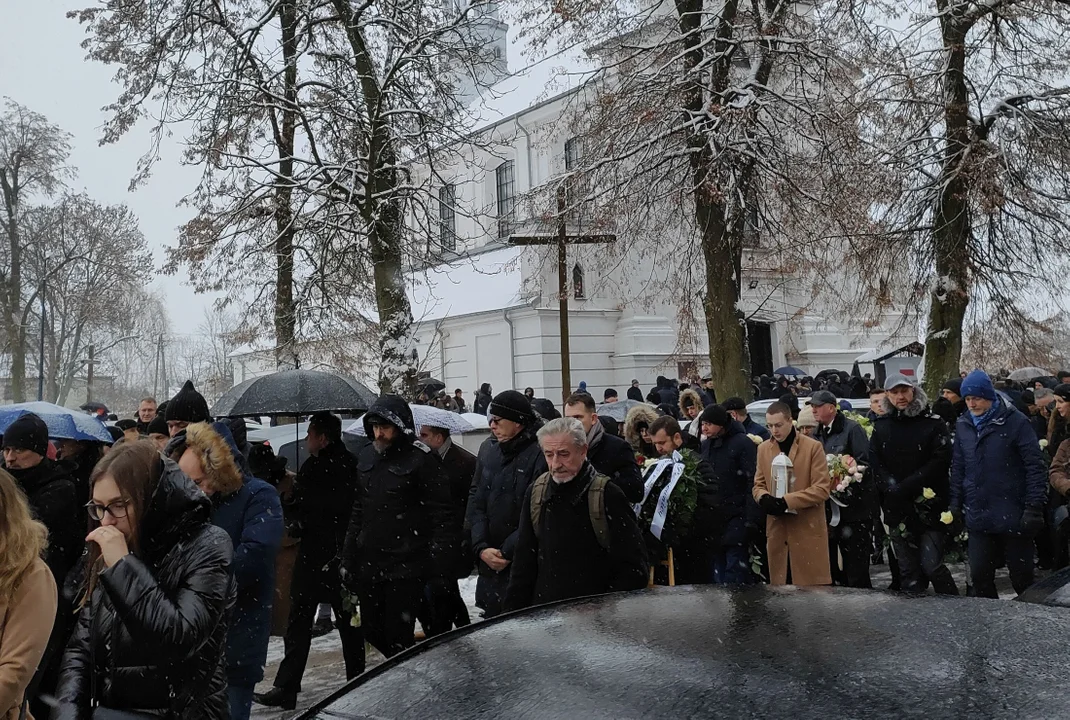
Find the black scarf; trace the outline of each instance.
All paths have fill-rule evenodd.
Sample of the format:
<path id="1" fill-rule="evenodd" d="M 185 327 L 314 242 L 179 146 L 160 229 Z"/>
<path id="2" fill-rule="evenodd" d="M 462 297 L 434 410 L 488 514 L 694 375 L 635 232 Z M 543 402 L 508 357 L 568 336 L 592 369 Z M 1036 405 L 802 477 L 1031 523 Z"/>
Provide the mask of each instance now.
<path id="1" fill-rule="evenodd" d="M 777 441 L 780 451 L 786 455 L 789 455 L 792 447 L 796 439 L 796 431 L 793 427 L 788 437 L 783 441 Z"/>

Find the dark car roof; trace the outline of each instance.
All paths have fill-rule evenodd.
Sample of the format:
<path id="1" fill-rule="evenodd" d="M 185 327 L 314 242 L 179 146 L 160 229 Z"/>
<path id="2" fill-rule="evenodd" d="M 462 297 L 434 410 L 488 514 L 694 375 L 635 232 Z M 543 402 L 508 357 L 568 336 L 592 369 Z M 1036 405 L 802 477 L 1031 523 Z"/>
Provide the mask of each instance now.
<path id="1" fill-rule="evenodd" d="M 1070 685 L 1064 677 L 1070 662 L 1070 614 L 1064 609 L 1004 601 L 928 596 L 918 597 L 843 589 L 694 586 L 609 595 L 541 607 L 484 623 L 431 640 L 365 674 L 305 714 L 304 718 L 428 719 L 433 718 L 703 718 L 727 717 L 799 718 L 1042 718 L 1065 717 L 1070 703 Z"/>

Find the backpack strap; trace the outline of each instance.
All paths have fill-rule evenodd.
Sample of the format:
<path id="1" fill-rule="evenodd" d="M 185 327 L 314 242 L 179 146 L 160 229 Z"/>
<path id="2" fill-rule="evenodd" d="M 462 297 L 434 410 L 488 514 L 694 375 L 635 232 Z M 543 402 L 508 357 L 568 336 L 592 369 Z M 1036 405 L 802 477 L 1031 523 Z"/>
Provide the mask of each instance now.
<path id="1" fill-rule="evenodd" d="M 532 525 L 536 538 L 539 538 L 541 513 L 547 497 L 550 485 L 550 472 L 545 472 L 536 479 L 532 484 L 532 490 L 530 506 L 530 513 Z"/>
<path id="2" fill-rule="evenodd" d="M 610 532 L 605 507 L 605 488 L 610 479 L 603 475 L 596 475 L 590 485 L 588 492 L 588 508 L 593 530 L 600 546 L 605 550 L 609 550 L 610 544 Z"/>

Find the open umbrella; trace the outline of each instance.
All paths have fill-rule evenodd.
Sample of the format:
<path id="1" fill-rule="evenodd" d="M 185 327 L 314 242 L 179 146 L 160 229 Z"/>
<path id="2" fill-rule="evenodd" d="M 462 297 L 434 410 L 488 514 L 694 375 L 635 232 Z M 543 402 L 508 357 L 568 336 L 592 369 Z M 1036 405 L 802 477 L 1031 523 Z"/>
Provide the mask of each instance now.
<path id="1" fill-rule="evenodd" d="M 1008 379 L 1019 382 L 1025 382 L 1037 378 L 1050 376 L 1053 374 L 1048 370 L 1036 367 L 1024 367 L 1013 371 L 1008 375 Z"/>
<path id="2" fill-rule="evenodd" d="M 624 423 L 628 411 L 633 407 L 642 405 L 653 409 L 655 407 L 648 403 L 628 399 L 612 403 L 604 403 L 597 406 L 596 413 L 601 417 L 608 417 L 620 423 Z"/>
<path id="3" fill-rule="evenodd" d="M 458 414 L 442 409 L 424 405 L 410 404 L 410 408 L 412 412 L 417 434 L 419 433 L 421 426 L 426 425 L 447 430 L 453 434 L 461 434 L 474 431 L 478 428 Z M 366 436 L 363 421 L 363 415 L 344 431 L 348 435 Z"/>
<path id="4" fill-rule="evenodd" d="M 791 366 L 785 366 L 774 370 L 774 375 L 791 376 L 805 376 L 806 372 L 804 370 Z"/>
<path id="5" fill-rule="evenodd" d="M 445 384 L 443 381 L 433 378 L 425 378 L 418 380 L 417 384 L 418 388 L 424 392 L 429 396 L 445 388 Z"/>
<path id="6" fill-rule="evenodd" d="M 299 369 L 278 372 L 246 381 L 231 388 L 212 406 L 211 414 L 215 417 L 272 416 L 300 416 L 322 411 L 349 412 L 365 410 L 374 402 L 377 395 L 356 380 L 337 374 L 310 370 Z"/>
<path id="7" fill-rule="evenodd" d="M 107 407 L 104 403 L 91 401 L 80 406 L 79 409 L 91 414 L 108 415 L 109 411 Z"/>
<path id="8" fill-rule="evenodd" d="M 111 444 L 113 439 L 103 424 L 94 417 L 47 402 L 29 402 L 0 406 L 0 436 L 17 419 L 23 415 L 32 413 L 40 417 L 48 427 L 49 437 L 57 439 L 67 439 Z"/>
<path id="9" fill-rule="evenodd" d="M 489 425 L 487 416 L 479 413 L 469 412 L 465 413 L 460 413 L 460 417 L 466 420 L 470 423 L 477 429 L 489 428 Z"/>

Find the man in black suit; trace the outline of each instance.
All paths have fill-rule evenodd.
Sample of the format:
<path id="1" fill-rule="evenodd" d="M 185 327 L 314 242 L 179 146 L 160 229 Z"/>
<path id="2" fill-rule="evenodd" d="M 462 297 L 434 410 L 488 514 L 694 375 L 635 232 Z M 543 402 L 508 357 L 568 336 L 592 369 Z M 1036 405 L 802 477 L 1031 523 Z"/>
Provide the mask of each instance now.
<path id="1" fill-rule="evenodd" d="M 425 590 L 425 596 L 420 615 L 420 620 L 427 638 L 470 623 L 467 607 L 460 595 L 457 579 L 467 578 L 471 573 L 473 566 L 469 529 L 465 526 L 466 509 L 477 461 L 475 456 L 453 441 L 448 430 L 423 424 L 420 429 L 420 439 L 440 456 L 449 486 L 452 508 L 453 528 L 456 538 L 454 545 L 457 549 L 455 579 L 445 583 L 430 583 Z"/>

